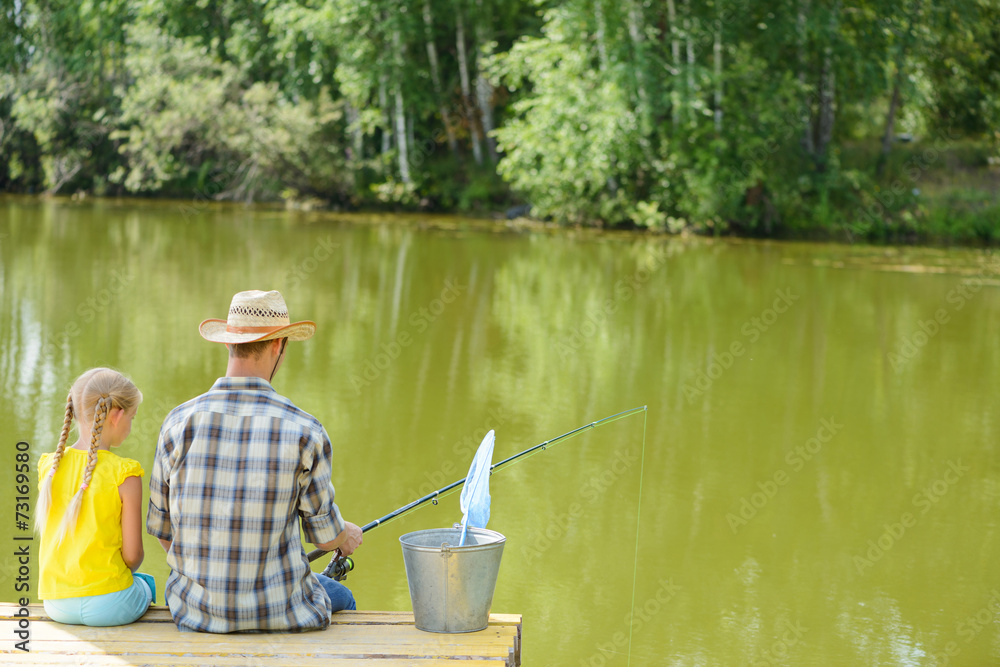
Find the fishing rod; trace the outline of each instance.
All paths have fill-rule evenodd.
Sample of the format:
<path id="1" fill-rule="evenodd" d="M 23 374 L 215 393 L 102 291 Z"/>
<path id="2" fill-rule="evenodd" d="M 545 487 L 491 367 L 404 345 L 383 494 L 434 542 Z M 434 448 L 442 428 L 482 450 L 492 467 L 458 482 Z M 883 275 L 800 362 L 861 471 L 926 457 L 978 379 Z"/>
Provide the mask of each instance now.
<path id="1" fill-rule="evenodd" d="M 647 409 L 645 405 L 624 411 L 584 425 L 556 437 L 524 450 L 490 466 L 490 475 L 507 467 L 520 459 L 533 455 L 578 434 L 583 431 L 622 419 Z M 405 505 L 382 517 L 362 526 L 362 534 L 396 519 L 429 502 L 436 505 L 439 499 L 447 495 L 468 479 L 464 477 Z M 355 566 L 351 557 L 337 557 L 332 560 L 322 573 L 327 576 L 332 576 L 338 581 L 342 581 Z M 307 557 L 310 563 L 332 552 L 319 549 L 310 552 Z"/>

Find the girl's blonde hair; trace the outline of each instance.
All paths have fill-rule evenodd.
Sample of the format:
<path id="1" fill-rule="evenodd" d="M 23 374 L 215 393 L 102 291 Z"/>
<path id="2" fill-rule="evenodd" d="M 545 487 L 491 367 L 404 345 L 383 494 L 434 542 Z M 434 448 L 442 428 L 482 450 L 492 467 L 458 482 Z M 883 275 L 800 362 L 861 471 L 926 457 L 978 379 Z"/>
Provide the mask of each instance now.
<path id="1" fill-rule="evenodd" d="M 43 534 L 51 506 L 52 492 L 52 482 L 64 453 L 73 418 L 91 423 L 91 438 L 87 463 L 79 489 L 70 501 L 60 526 L 57 540 L 60 544 L 64 536 L 75 528 L 84 494 L 90 483 L 97 462 L 102 430 L 112 408 L 119 408 L 127 412 L 142 402 L 142 394 L 130 379 L 118 371 L 106 368 L 94 368 L 83 373 L 74 383 L 67 397 L 63 427 L 57 447 L 53 456 L 51 470 L 41 482 L 36 510 L 36 529 Z"/>

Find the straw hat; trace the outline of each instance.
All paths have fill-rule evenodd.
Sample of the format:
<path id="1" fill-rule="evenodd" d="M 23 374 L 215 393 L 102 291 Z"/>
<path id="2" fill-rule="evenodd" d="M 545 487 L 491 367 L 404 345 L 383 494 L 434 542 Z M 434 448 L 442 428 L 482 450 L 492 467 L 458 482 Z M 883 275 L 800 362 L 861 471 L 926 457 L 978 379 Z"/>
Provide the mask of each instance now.
<path id="1" fill-rule="evenodd" d="M 281 294 L 277 291 L 266 291 L 252 290 L 237 293 L 232 300 L 227 320 L 207 319 L 199 325 L 199 331 L 202 337 L 209 341 L 223 343 L 243 343 L 268 340 L 285 337 L 293 341 L 303 341 L 309 339 L 315 333 L 316 325 L 311 321 L 290 322 L 287 306 Z"/>

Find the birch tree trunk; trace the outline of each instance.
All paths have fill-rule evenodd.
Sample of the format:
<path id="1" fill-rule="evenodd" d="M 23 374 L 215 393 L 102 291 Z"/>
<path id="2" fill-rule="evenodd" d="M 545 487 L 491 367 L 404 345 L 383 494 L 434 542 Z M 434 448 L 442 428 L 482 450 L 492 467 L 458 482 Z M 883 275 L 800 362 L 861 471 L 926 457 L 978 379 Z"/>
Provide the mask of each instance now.
<path id="1" fill-rule="evenodd" d="M 635 72 L 638 98 L 643 113 L 648 113 L 648 94 L 646 89 L 645 48 L 642 24 L 641 6 L 638 2 L 634 1 L 629 4 L 628 21 L 629 34 L 633 44 L 636 64 Z"/>
<path id="2" fill-rule="evenodd" d="M 820 105 L 816 152 L 820 171 L 826 171 L 827 150 L 832 137 L 835 118 L 835 99 L 836 87 L 833 48 L 831 42 L 836 34 L 837 15 L 839 7 L 839 2 L 831 14 L 826 47 L 825 45 L 821 78 Z"/>
<path id="3" fill-rule="evenodd" d="M 398 83 L 395 87 L 396 125 L 397 148 L 399 168 L 401 179 L 404 183 L 408 184 L 412 182 L 410 171 L 408 156 L 408 147 L 406 137 L 406 117 L 401 87 Z"/>
<path id="4" fill-rule="evenodd" d="M 471 101 L 472 97 L 466 50 L 464 22 L 461 7 L 456 7 L 456 30 L 457 52 L 459 64 L 460 80 L 463 99 L 463 106 L 470 133 L 474 159 L 477 165 L 481 165 L 483 160 L 480 134 L 474 106 Z"/>
<path id="5" fill-rule="evenodd" d="M 675 0 L 667 0 L 668 19 L 670 26 L 672 63 L 673 67 L 671 73 L 674 79 L 671 83 L 671 90 L 670 94 L 671 106 L 671 119 L 672 125 L 675 131 L 679 121 L 680 101 L 677 78 L 680 74 L 681 59 L 680 50 L 680 41 L 678 35 L 677 13 L 676 12 Z"/>
<path id="6" fill-rule="evenodd" d="M 415 114 L 409 114 L 407 117 L 407 130 L 408 152 L 410 159 L 409 163 L 413 163 L 416 159 L 418 165 L 422 164 L 424 157 L 419 151 L 420 150 L 415 138 L 415 123 L 414 118 Z"/>
<path id="7" fill-rule="evenodd" d="M 897 62 L 897 68 L 891 100 L 887 114 L 885 130 L 883 135 L 881 151 L 876 168 L 876 175 L 880 177 L 883 175 L 891 149 L 894 132 L 894 128 L 897 111 L 901 104 L 901 89 L 904 64 L 901 62 Z M 902 61 L 903 55 L 899 59 Z"/>
<path id="8" fill-rule="evenodd" d="M 684 28 L 686 45 L 686 87 L 685 116 L 688 121 L 692 121 L 692 113 L 691 100 L 695 97 L 696 89 L 694 78 L 694 70 L 695 58 L 692 31 L 691 8 L 691 4 L 690 0 L 684 0 L 685 10 Z"/>
<path id="9" fill-rule="evenodd" d="M 348 122 L 348 127 L 352 140 L 352 149 L 351 161 L 360 161 L 363 157 L 363 134 L 360 125 L 360 114 L 356 107 L 348 101 L 345 107 L 345 111 Z"/>
<path id="10" fill-rule="evenodd" d="M 832 47 L 826 47 L 824 51 L 824 58 L 821 79 L 820 105 L 818 123 L 816 155 L 820 162 L 821 170 L 825 170 L 825 166 L 828 146 L 832 137 L 835 114 L 834 107 L 835 89 L 835 73 L 833 69 Z"/>
<path id="11" fill-rule="evenodd" d="M 404 184 L 408 184 L 412 182 L 409 163 L 406 120 L 406 115 L 401 83 L 402 75 L 403 53 L 398 29 L 393 31 L 393 42 L 397 67 L 396 82 L 394 87 L 395 103 L 395 115 L 397 152 L 400 176 Z"/>
<path id="12" fill-rule="evenodd" d="M 447 138 L 449 149 L 453 155 L 457 155 L 457 141 L 442 86 L 436 47 L 433 36 L 433 21 L 430 0 L 425 0 L 423 11 L 426 47 L 431 70 L 432 81 L 435 94 L 438 99 L 438 105 Z"/>
<path id="13" fill-rule="evenodd" d="M 723 115 L 722 103 L 723 95 L 722 72 L 722 31 L 721 6 L 719 9 L 719 18 L 716 22 L 714 33 L 713 53 L 714 77 L 714 128 L 717 136 L 721 136 L 722 131 Z"/>
<path id="14" fill-rule="evenodd" d="M 105 91 L 107 83 L 107 78 L 105 75 L 106 66 L 105 49 L 103 45 L 108 41 L 104 39 L 103 28 L 104 23 L 101 13 L 97 13 L 98 35 L 98 41 L 102 46 L 98 50 L 98 88 L 102 97 L 106 95 Z"/>
<path id="15" fill-rule="evenodd" d="M 807 25 L 810 0 L 800 0 L 797 17 L 798 49 L 798 58 L 799 62 L 798 77 L 800 88 L 806 96 L 803 105 L 800 117 L 803 129 L 802 145 L 805 152 L 812 158 L 815 154 L 815 146 L 813 136 L 813 128 L 811 106 L 807 92 L 807 75 L 806 71 L 807 53 Z"/>
<path id="16" fill-rule="evenodd" d="M 600 71 L 606 71 L 609 62 L 606 41 L 606 20 L 602 3 L 602 0 L 595 0 L 594 5 L 596 28 L 595 38 L 597 43 L 599 68 Z"/>
<path id="17" fill-rule="evenodd" d="M 634 53 L 637 105 L 640 126 L 639 141 L 646 165 L 651 165 L 654 161 L 650 137 L 653 135 L 653 118 L 646 81 L 647 71 L 646 46 L 644 38 L 642 4 L 641 0 L 631 0 L 629 4 L 628 19 L 628 29 Z"/>
<path id="18" fill-rule="evenodd" d="M 490 135 L 494 128 L 494 123 L 492 107 L 493 87 L 485 77 L 480 73 L 477 77 L 476 85 L 477 99 L 481 119 L 488 153 L 491 162 L 496 164 L 498 157 L 495 138 Z"/>
<path id="19" fill-rule="evenodd" d="M 383 128 L 381 144 L 381 154 L 384 158 L 391 149 L 392 141 L 392 120 L 388 105 L 387 88 L 387 76 L 383 73 L 379 78 L 378 98 L 383 117 Z"/>
<path id="20" fill-rule="evenodd" d="M 494 128 L 494 124 L 492 107 L 493 87 L 483 73 L 481 66 L 481 58 L 488 58 L 492 51 L 492 32 L 489 26 L 490 14 L 483 9 L 482 0 L 477 0 L 478 16 L 479 20 L 476 24 L 474 30 L 476 47 L 473 52 L 478 53 L 482 50 L 482 55 L 477 56 L 476 65 L 477 70 L 476 85 L 476 99 L 488 154 L 492 164 L 496 164 L 498 158 L 495 139 L 490 135 Z M 486 27 L 481 27 L 483 23 Z"/>
<path id="21" fill-rule="evenodd" d="M 886 120 L 886 124 L 882 142 L 881 152 L 876 165 L 876 175 L 881 177 L 884 172 L 892 146 L 896 116 L 902 103 L 902 88 L 905 72 L 906 57 L 914 36 L 913 31 L 913 18 L 909 16 L 906 36 L 900 47 L 895 63 L 895 74 L 891 98 Z"/>

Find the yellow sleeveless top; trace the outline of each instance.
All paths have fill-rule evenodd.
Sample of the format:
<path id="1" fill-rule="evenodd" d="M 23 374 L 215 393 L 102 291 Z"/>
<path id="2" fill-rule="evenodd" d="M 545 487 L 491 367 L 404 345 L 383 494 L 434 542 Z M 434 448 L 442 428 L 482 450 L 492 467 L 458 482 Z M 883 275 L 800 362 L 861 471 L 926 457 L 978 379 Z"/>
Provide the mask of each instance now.
<path id="1" fill-rule="evenodd" d="M 120 591 L 132 585 L 133 577 L 122 556 L 122 530 L 121 525 L 122 503 L 118 487 L 129 476 L 143 477 L 144 471 L 137 461 L 119 456 L 109 451 L 100 451 L 90 484 L 84 494 L 75 530 L 68 530 L 61 545 L 57 545 L 58 530 L 69 502 L 80 486 L 87 461 L 87 452 L 66 447 L 52 483 L 52 502 L 44 533 L 41 537 L 39 552 L 40 569 L 38 595 L 40 599 L 59 599 L 98 595 Z M 51 469 L 53 453 L 42 455 L 38 465 L 39 481 L 43 480 Z"/>

